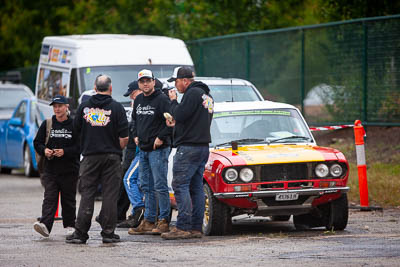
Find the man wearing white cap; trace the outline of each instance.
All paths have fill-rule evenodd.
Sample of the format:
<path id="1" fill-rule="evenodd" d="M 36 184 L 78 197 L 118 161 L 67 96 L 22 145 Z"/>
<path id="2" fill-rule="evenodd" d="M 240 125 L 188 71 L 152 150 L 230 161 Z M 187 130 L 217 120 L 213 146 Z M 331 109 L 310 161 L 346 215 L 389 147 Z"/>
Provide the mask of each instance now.
<path id="1" fill-rule="evenodd" d="M 136 142 L 140 149 L 139 182 L 145 198 L 145 208 L 144 219 L 137 228 L 130 228 L 128 233 L 133 235 L 138 234 L 161 234 L 169 231 L 169 222 L 170 204 L 167 180 L 168 158 L 170 150 L 172 130 L 166 126 L 163 113 L 169 111 L 170 105 L 170 99 L 158 89 L 155 89 L 155 79 L 151 70 L 143 69 L 138 74 L 138 84 L 143 93 L 136 97 L 132 113 L 132 119 L 135 123 L 133 134 Z M 155 224 L 157 220 L 156 216 L 157 210 L 156 200 L 158 200 L 159 213 L 157 227 Z"/>

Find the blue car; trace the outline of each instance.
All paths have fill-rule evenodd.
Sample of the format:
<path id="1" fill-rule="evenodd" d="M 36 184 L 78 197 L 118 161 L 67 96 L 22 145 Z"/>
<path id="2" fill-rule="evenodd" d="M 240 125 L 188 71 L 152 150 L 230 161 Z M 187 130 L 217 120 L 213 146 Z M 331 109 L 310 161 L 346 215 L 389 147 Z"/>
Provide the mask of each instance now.
<path id="1" fill-rule="evenodd" d="M 38 129 L 44 119 L 50 117 L 49 111 L 46 111 L 47 115 L 39 109 L 36 98 L 32 97 L 30 98 L 24 99 L 18 104 L 9 120 L 0 120 L 0 169 L 1 173 L 11 173 L 12 169 L 19 169 L 23 168 L 25 176 L 30 177 L 37 175 L 37 165 L 35 157 L 35 152 L 33 142 Z"/>

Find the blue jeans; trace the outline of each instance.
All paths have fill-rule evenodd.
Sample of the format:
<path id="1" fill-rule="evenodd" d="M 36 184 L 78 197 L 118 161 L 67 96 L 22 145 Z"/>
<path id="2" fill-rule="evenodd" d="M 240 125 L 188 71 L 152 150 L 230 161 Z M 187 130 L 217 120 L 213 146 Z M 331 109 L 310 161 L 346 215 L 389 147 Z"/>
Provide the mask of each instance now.
<path id="1" fill-rule="evenodd" d="M 209 154 L 209 150 L 208 146 L 179 146 L 174 157 L 173 168 L 173 176 L 172 185 L 178 209 L 177 224 L 176 223 L 177 228 L 187 231 L 192 230 L 202 231 L 202 227 L 205 207 L 205 198 L 203 188 L 203 174 Z"/>
<path id="2" fill-rule="evenodd" d="M 141 151 L 140 153 L 139 176 L 140 186 L 145 197 L 145 209 L 144 218 L 152 223 L 156 221 L 157 206 L 156 199 L 158 199 L 159 215 L 159 220 L 169 218 L 170 210 L 170 203 L 167 179 L 168 163 L 168 159 L 170 148 L 165 148 L 152 151 Z"/>
<path id="3" fill-rule="evenodd" d="M 143 193 L 142 192 L 139 188 L 138 180 L 139 172 L 139 154 L 135 157 L 130 166 L 126 172 L 124 176 L 123 181 L 127 194 L 132 206 L 132 215 L 134 215 L 134 211 L 135 209 L 140 207 L 144 207 L 143 197 Z"/>

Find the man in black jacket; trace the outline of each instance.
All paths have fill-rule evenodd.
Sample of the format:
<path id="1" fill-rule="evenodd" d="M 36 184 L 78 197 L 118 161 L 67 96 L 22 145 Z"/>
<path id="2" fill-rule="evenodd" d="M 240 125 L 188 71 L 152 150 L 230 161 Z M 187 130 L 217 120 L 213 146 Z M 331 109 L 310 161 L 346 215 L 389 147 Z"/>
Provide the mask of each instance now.
<path id="1" fill-rule="evenodd" d="M 128 123 L 125 111 L 122 105 L 111 97 L 112 91 L 111 79 L 105 75 L 100 75 L 96 78 L 95 85 L 95 90 L 97 94 L 92 96 L 89 100 L 81 104 L 78 108 L 74 122 L 75 128 L 80 135 L 81 145 L 81 154 L 84 156 L 80 166 L 80 181 L 81 200 L 74 234 L 67 236 L 67 243 L 81 244 L 86 242 L 89 237 L 87 233 L 90 229 L 94 206 L 94 199 L 98 184 L 102 183 L 102 206 L 99 219 L 102 229 L 103 243 L 111 243 L 120 241 L 119 236 L 114 233 L 117 217 L 117 202 L 121 180 L 121 162 L 122 150 L 126 145 L 128 141 Z"/>
<path id="2" fill-rule="evenodd" d="M 42 174 L 43 184 L 45 189 L 42 207 L 42 215 L 39 222 L 35 222 L 34 229 L 43 236 L 48 237 L 52 229 L 54 218 L 58 205 L 59 193 L 61 197 L 63 224 L 67 230 L 67 234 L 74 230 L 76 215 L 76 187 L 78 179 L 79 163 L 79 145 L 78 136 L 73 127 L 73 120 L 69 116 L 67 99 L 63 96 L 57 94 L 49 105 L 53 106 L 54 114 L 51 119 L 50 129 L 46 129 L 48 124 L 45 120 L 41 125 L 34 140 L 34 145 L 35 149 L 41 156 L 45 157 L 44 168 L 44 173 Z M 48 141 L 46 144 L 46 137 L 48 131 Z"/>
<path id="3" fill-rule="evenodd" d="M 174 146 L 178 148 L 174 157 L 172 185 L 178 209 L 178 214 L 176 228 L 170 232 L 162 234 L 161 237 L 165 239 L 171 239 L 198 238 L 202 237 L 202 227 L 204 214 L 205 202 L 203 187 L 203 174 L 209 154 L 209 144 L 211 140 L 210 127 L 212 119 L 214 103 L 207 85 L 201 82 L 194 81 L 194 74 L 191 69 L 184 67 L 179 67 L 174 70 L 174 74 L 168 81 L 170 82 L 175 81 L 175 86 L 179 92 L 184 94 L 180 104 L 178 104 L 176 92 L 170 91 L 169 96 L 172 101 L 170 112 L 173 118 L 171 121 L 167 120 L 166 123 L 170 126 L 174 126 L 174 136 L 173 134 Z"/>
<path id="4" fill-rule="evenodd" d="M 129 229 L 128 234 L 144 234 L 148 233 L 159 234 L 169 231 L 169 224 L 170 204 L 167 180 L 168 162 L 168 158 L 170 150 L 170 140 L 172 132 L 171 128 L 166 126 L 163 113 L 169 111 L 170 101 L 166 95 L 162 93 L 159 89 L 155 89 L 155 79 L 151 71 L 144 69 L 138 73 L 138 79 L 139 87 L 143 93 L 136 97 L 132 114 L 132 119 L 135 123 L 134 134 L 136 144 L 140 147 L 139 183 L 145 197 L 145 208 L 144 219 L 138 227 Z M 155 226 L 157 209 L 156 198 L 158 201 L 159 213 L 157 227 Z"/>

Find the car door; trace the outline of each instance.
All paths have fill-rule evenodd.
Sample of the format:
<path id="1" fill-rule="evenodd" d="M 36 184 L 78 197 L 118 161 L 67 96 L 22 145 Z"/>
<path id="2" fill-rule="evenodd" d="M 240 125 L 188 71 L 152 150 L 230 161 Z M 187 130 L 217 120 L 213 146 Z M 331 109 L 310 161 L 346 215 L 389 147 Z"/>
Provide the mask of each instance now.
<path id="1" fill-rule="evenodd" d="M 23 167 L 23 146 L 25 138 L 24 127 L 26 123 L 27 101 L 22 101 L 19 105 L 14 113 L 12 118 L 21 118 L 22 126 L 17 126 L 8 124 L 8 128 L 6 132 L 6 144 L 7 158 L 9 159 L 10 165 L 17 167 Z"/>

